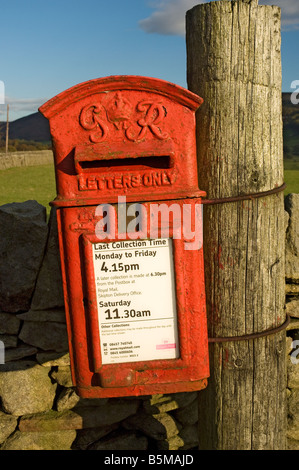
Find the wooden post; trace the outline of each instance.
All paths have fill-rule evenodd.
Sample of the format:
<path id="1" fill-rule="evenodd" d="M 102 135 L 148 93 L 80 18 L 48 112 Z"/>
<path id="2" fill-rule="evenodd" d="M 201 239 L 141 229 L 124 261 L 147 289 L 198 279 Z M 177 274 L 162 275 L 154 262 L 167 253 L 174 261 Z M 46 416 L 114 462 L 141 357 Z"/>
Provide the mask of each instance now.
<path id="1" fill-rule="evenodd" d="M 7 115 L 6 132 L 6 153 L 8 153 L 8 149 L 9 133 L 9 104 L 7 104 Z"/>
<path id="2" fill-rule="evenodd" d="M 207 192 L 207 199 L 225 198 L 268 191 L 283 185 L 283 165 L 280 33 L 280 8 L 272 6 L 258 6 L 258 0 L 220 1 L 197 5 L 187 13 L 187 64 L 189 89 L 203 97 L 204 102 L 197 115 L 197 132 L 199 187 Z M 284 216 L 283 191 L 263 197 L 204 205 L 204 240 L 206 287 L 209 333 L 210 338 L 249 335 L 278 327 L 285 322 L 284 235 Z M 199 393 L 199 449 L 230 450 L 284 449 L 286 434 L 286 407 L 285 330 L 262 337 L 210 343 L 210 361 L 211 375 L 207 389 Z"/>

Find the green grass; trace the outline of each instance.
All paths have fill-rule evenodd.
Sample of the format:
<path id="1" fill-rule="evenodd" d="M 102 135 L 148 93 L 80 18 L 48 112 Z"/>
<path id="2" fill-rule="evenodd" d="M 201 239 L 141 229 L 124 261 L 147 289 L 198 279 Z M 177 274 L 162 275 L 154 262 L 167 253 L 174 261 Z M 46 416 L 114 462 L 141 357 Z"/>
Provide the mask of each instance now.
<path id="1" fill-rule="evenodd" d="M 285 159 L 284 162 L 284 170 L 299 170 L 299 159 Z"/>
<path id="2" fill-rule="evenodd" d="M 36 200 L 41 204 L 45 206 L 49 215 L 50 210 L 49 203 L 55 198 L 56 194 L 55 178 L 54 169 L 54 165 L 42 165 L 44 166 L 20 167 L 12 168 L 0 171 L 0 205 L 13 202 L 23 202 L 27 200 Z"/>
<path id="3" fill-rule="evenodd" d="M 299 169 L 297 170 L 286 170 L 284 171 L 284 175 L 285 183 L 287 184 L 287 188 L 285 190 L 285 195 L 291 193 L 299 193 Z"/>
<path id="4" fill-rule="evenodd" d="M 54 165 L 43 165 L 45 166 L 19 167 L 0 171 L 0 205 L 13 202 L 23 202 L 32 199 L 36 200 L 41 204 L 45 206 L 49 215 L 50 209 L 49 202 L 53 200 L 56 196 L 56 191 L 54 169 Z M 298 162 L 293 162 L 292 164 L 286 163 L 285 168 L 285 180 L 287 187 L 285 191 L 285 195 L 291 193 L 299 193 L 299 166 Z"/>

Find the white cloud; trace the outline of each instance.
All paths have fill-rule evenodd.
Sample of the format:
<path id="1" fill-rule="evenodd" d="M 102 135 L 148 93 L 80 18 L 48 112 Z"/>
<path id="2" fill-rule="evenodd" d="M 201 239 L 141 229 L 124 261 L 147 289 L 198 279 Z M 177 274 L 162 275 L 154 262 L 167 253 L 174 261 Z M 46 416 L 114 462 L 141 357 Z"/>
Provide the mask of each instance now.
<path id="1" fill-rule="evenodd" d="M 260 4 L 269 5 L 276 5 L 280 7 L 282 12 L 282 26 L 284 30 L 299 29 L 299 4 L 298 0 L 260 0 Z"/>
<path id="2" fill-rule="evenodd" d="M 48 100 L 44 98 L 25 99 L 13 98 L 5 96 L 5 101 L 0 108 L 0 121 L 4 116 L 6 119 L 6 111 L 7 113 L 6 105 L 9 104 L 9 113 L 11 117 L 16 117 L 16 118 L 37 112 L 40 106 Z"/>
<path id="3" fill-rule="evenodd" d="M 42 98 L 26 99 L 22 99 L 6 97 L 6 104 L 7 102 L 12 110 L 17 111 L 29 111 L 36 112 L 39 106 L 40 106 L 47 100 Z"/>
<path id="4" fill-rule="evenodd" d="M 185 35 L 185 13 L 194 6 L 204 2 L 196 0 L 161 0 L 156 3 L 156 11 L 153 12 L 151 16 L 139 22 L 141 29 L 148 33 L 155 33 L 167 35 Z"/>
<path id="5" fill-rule="evenodd" d="M 210 0 L 157 0 L 153 5 L 154 10 L 151 16 L 138 22 L 140 27 L 140 28 L 147 33 L 155 33 L 165 35 L 185 35 L 185 17 L 186 11 L 190 9 L 194 6 L 202 3 L 206 3 Z M 286 30 L 299 28 L 299 0 L 260 0 L 259 5 L 272 5 L 274 4 L 282 8 L 282 27 Z"/>

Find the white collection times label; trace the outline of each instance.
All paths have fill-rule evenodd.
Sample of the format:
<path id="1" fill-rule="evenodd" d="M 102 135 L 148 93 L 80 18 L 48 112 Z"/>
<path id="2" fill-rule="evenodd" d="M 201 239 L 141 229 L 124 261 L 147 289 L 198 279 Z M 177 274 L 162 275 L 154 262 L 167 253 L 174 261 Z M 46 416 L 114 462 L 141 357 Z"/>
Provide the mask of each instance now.
<path id="1" fill-rule="evenodd" d="M 93 258 L 96 287 L 102 363 L 107 364 L 166 359 L 173 359 L 179 357 L 179 353 L 173 260 L 172 239 L 151 239 L 149 240 L 127 240 L 108 243 L 99 243 L 93 244 Z"/>

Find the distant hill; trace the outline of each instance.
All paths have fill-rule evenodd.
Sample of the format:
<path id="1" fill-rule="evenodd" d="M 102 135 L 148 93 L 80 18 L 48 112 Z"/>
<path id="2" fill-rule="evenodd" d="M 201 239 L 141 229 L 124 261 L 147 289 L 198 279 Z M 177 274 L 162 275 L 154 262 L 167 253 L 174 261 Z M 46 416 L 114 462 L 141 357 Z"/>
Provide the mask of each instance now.
<path id="1" fill-rule="evenodd" d="M 284 140 L 284 152 L 285 166 L 291 169 L 299 169 L 299 104 L 297 105 L 292 104 L 291 99 L 291 93 L 282 93 L 283 113 L 283 118 Z"/>
<path id="2" fill-rule="evenodd" d="M 38 112 L 16 120 L 9 123 L 9 139 L 16 139 L 33 141 L 40 142 L 47 142 L 51 141 L 50 129 L 48 120 L 40 113 Z M 4 138 L 6 130 L 6 123 L 1 121 L 0 126 L 0 134 L 2 139 Z"/>

